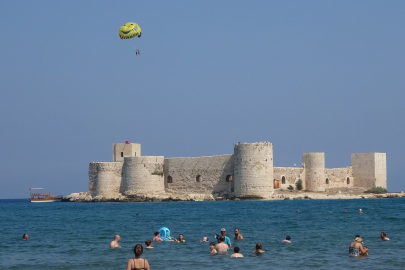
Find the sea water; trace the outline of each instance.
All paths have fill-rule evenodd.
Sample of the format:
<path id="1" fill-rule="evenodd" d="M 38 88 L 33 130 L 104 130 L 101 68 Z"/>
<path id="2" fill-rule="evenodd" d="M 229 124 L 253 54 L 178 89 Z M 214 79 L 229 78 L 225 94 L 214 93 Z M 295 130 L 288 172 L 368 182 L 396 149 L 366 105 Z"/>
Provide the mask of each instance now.
<path id="1" fill-rule="evenodd" d="M 0 200 L 0 269 L 125 269 L 128 259 L 134 256 L 133 247 L 137 244 L 153 238 L 153 233 L 162 227 L 168 227 L 173 237 L 183 233 L 186 243 L 165 242 L 153 243 L 154 249 L 144 251 L 142 257 L 148 260 L 152 269 L 346 269 L 350 268 L 367 269 L 405 269 L 405 198 L 390 199 L 324 200 L 260 201 L 183 202 L 159 203 L 31 203 L 24 200 Z M 238 246 L 245 258 L 230 258 L 231 253 L 210 256 L 209 244 L 201 241 L 204 236 L 208 237 L 210 242 L 215 240 L 213 234 L 220 234 L 221 228 L 225 228 L 232 241 L 232 247 Z M 357 234 L 361 235 L 365 245 L 369 247 L 369 256 L 361 259 L 348 257 L 348 247 Z M 121 236 L 121 249 L 110 249 L 109 244 L 116 233 Z M 251 253 L 255 248 L 257 242 L 262 243 L 265 252 L 261 257 Z M 245 240 L 235 243 L 233 229 L 238 227 Z M 380 234 L 384 230 L 391 241 L 380 241 Z M 292 240 L 291 244 L 281 243 L 288 234 Z M 29 234 L 29 241 L 21 241 L 24 233 Z M 363 214 L 358 213 L 359 208 L 363 210 Z"/>

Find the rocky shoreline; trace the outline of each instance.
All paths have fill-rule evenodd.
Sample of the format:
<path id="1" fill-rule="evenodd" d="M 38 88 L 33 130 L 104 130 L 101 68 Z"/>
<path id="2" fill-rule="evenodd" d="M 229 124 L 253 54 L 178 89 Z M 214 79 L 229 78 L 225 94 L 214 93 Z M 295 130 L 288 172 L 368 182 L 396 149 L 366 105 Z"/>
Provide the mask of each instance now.
<path id="1" fill-rule="evenodd" d="M 237 200 L 262 200 L 264 199 L 251 197 L 247 198 L 238 198 L 225 196 L 221 197 L 208 194 L 190 194 L 186 195 L 182 194 L 155 194 L 133 195 L 122 195 L 120 194 L 112 198 L 106 198 L 99 196 L 93 197 L 87 192 L 82 192 L 78 193 L 73 193 L 63 198 L 61 202 L 169 202 L 192 201 L 214 201 Z M 295 191 L 281 190 L 277 190 L 273 193 L 272 197 L 266 200 L 308 200 L 313 199 L 317 200 L 336 199 L 369 199 L 392 198 L 405 197 L 405 193 L 402 191 L 399 193 L 389 193 L 381 194 L 365 193 L 364 190 L 342 189 L 332 190 L 324 192 Z"/>

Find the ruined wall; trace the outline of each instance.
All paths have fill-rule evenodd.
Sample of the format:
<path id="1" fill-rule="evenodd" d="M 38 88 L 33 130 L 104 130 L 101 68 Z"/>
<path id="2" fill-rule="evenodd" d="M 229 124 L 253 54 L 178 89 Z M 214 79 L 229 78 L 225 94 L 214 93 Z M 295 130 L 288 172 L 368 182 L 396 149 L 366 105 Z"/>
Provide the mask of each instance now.
<path id="1" fill-rule="evenodd" d="M 302 158 L 305 169 L 305 189 L 313 191 L 325 191 L 325 157 L 324 153 L 303 153 Z"/>
<path id="2" fill-rule="evenodd" d="M 125 195 L 138 194 L 136 195 L 148 194 L 146 195 L 154 194 L 158 194 L 164 192 L 164 181 L 163 172 L 164 156 L 141 156 L 139 157 L 125 157 L 123 165 L 122 186 L 122 193 Z"/>
<path id="3" fill-rule="evenodd" d="M 217 196 L 230 196 L 232 191 L 233 183 L 233 174 L 234 168 L 233 155 L 230 154 L 226 155 L 201 157 L 181 158 L 165 158 L 164 163 L 165 189 L 168 192 L 183 194 L 191 194 L 195 193 L 200 194 L 213 194 Z"/>
<path id="4" fill-rule="evenodd" d="M 300 167 L 274 167 L 274 171 L 273 175 L 274 179 L 279 180 L 280 182 L 280 188 L 283 189 L 287 189 L 289 185 L 293 186 L 295 190 L 295 182 L 299 179 L 301 179 L 303 183 L 303 188 L 304 186 L 304 178 L 305 180 L 304 173 L 304 168 Z M 282 181 L 284 175 L 285 179 L 285 183 L 284 185 Z"/>
<path id="5" fill-rule="evenodd" d="M 327 189 L 332 188 L 349 187 L 353 187 L 354 180 L 353 175 L 353 171 L 351 166 L 347 166 L 349 167 L 341 168 L 325 169 L 325 188 Z M 328 180 L 329 184 L 326 183 L 326 179 Z M 349 185 L 348 183 L 347 178 L 349 178 Z"/>
<path id="6" fill-rule="evenodd" d="M 252 197 L 269 198 L 274 191 L 273 180 L 273 148 L 271 142 L 260 142 L 258 143 L 237 143 L 234 148 L 234 169 L 235 173 L 234 177 L 235 185 L 235 197 Z"/>
<path id="7" fill-rule="evenodd" d="M 116 196 L 120 193 L 121 178 L 122 172 L 122 162 L 91 162 L 89 165 L 89 193 L 93 196 L 102 196 L 106 198 L 112 198 Z"/>

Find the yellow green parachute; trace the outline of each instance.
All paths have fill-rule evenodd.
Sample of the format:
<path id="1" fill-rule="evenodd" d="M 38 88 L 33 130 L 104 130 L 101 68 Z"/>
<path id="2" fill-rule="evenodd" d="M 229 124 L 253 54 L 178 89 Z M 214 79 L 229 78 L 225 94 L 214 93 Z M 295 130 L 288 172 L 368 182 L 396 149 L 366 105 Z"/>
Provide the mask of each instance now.
<path id="1" fill-rule="evenodd" d="M 119 35 L 121 39 L 130 39 L 136 37 L 136 36 L 141 37 L 141 29 L 138 24 L 137 24 L 133 22 L 129 22 L 120 27 L 119 31 Z"/>

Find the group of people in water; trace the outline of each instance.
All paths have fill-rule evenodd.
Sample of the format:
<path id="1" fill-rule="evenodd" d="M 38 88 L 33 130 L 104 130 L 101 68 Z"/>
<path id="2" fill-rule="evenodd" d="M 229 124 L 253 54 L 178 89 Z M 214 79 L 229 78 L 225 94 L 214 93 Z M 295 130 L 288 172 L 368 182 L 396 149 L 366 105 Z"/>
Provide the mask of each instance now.
<path id="1" fill-rule="evenodd" d="M 214 255 L 218 253 L 227 253 L 232 246 L 231 240 L 226 234 L 226 229 L 222 227 L 221 232 L 221 236 L 215 235 L 217 242 L 218 243 L 212 242 L 208 245 L 211 251 L 210 254 Z M 135 258 L 128 259 L 127 266 L 127 270 L 142 270 L 140 269 L 150 270 L 149 261 L 140 257 L 143 253 L 143 247 L 141 244 L 137 244 L 134 249 Z M 145 241 L 146 249 L 152 249 L 152 242 L 157 242 L 166 241 L 161 238 L 160 232 L 155 232 L 152 240 Z M 119 243 L 121 239 L 120 235 L 115 235 L 113 240 L 110 243 L 110 249 L 118 248 L 122 248 Z M 250 253 L 254 253 L 260 255 L 265 252 L 262 248 L 262 243 L 257 243 L 254 250 Z M 234 247 L 234 253 L 229 257 L 235 258 L 240 257 L 244 257 L 240 252 L 240 247 Z M 240 233 L 238 228 L 235 228 L 234 232 L 236 241 L 239 241 L 243 240 L 243 235 Z M 185 242 L 184 235 L 180 234 L 178 238 L 167 240 L 168 241 L 173 241 L 179 243 Z M 282 242 L 287 244 L 291 243 L 291 237 L 287 236 Z M 208 237 L 204 236 L 201 242 L 209 242 Z"/>
<path id="2" fill-rule="evenodd" d="M 210 254 L 214 255 L 218 253 L 227 253 L 232 246 L 231 240 L 226 234 L 226 228 L 221 228 L 221 236 L 215 235 L 218 243 L 212 242 L 209 244 Z M 137 244 L 134 249 L 135 258 L 128 259 L 127 266 L 127 270 L 138 270 L 143 269 L 150 270 L 149 262 L 145 259 L 141 258 L 143 251 L 143 247 L 141 244 Z M 360 235 L 356 235 L 355 239 L 349 246 L 349 257 L 368 256 L 369 247 L 363 246 L 363 240 Z M 159 242 L 164 241 L 161 237 L 160 232 L 155 232 L 152 241 L 150 240 L 145 241 L 146 249 L 152 249 L 152 242 Z M 121 239 L 119 235 L 115 235 L 113 240 L 110 244 L 110 248 L 121 248 L 119 242 Z M 259 255 L 265 252 L 261 243 L 257 243 L 254 250 L 250 252 Z M 234 247 L 234 253 L 229 257 L 235 258 L 244 257 L 240 252 L 240 247 Z M 180 234 L 178 238 L 167 240 L 168 241 L 173 241 L 178 243 L 182 243 L 186 241 L 183 234 Z M 243 236 L 236 227 L 234 231 L 236 241 L 240 241 L 243 240 Z M 381 240 L 386 241 L 390 240 L 387 236 L 385 232 L 381 232 L 380 236 Z M 281 242 L 288 244 L 292 243 L 289 235 Z M 208 237 L 204 236 L 201 242 L 208 242 Z M 24 234 L 23 239 L 24 240 L 28 239 L 28 235 Z"/>

